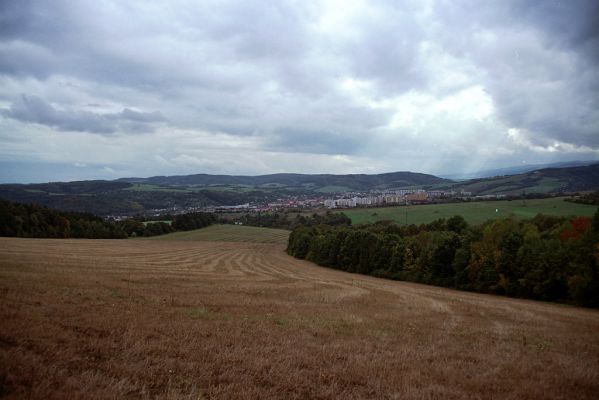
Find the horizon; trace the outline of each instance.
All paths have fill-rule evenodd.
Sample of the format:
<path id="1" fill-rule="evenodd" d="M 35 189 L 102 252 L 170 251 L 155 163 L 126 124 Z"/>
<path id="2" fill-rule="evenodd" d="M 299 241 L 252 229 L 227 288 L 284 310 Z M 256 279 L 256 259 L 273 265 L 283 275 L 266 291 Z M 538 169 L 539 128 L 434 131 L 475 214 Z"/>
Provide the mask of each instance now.
<path id="1" fill-rule="evenodd" d="M 388 171 L 411 171 L 439 176 L 467 176 L 480 171 L 581 160 L 599 162 L 599 74 L 599 33 L 594 16 L 599 14 L 599 3 L 591 0 L 533 2 L 517 0 L 482 4 L 469 0 L 448 3 L 434 0 L 397 3 L 325 0 L 307 3 L 232 0 L 192 4 L 180 0 L 161 5 L 60 1 L 34 2 L 2 2 L 0 11 L 0 183 L 51 182 L 197 174 L 257 176 L 280 173 L 379 174 Z"/>
<path id="2" fill-rule="evenodd" d="M 391 171 L 372 173 L 360 173 L 360 172 L 344 174 L 326 173 L 276 172 L 274 173 L 249 175 L 250 174 L 213 174 L 198 172 L 199 173 L 164 175 L 165 174 L 142 176 L 125 176 L 112 179 L 97 179 L 93 178 L 87 179 L 59 180 L 39 181 L 17 182 L 2 181 L 3 176 L 0 170 L 0 185 L 9 185 L 13 184 L 18 185 L 77 182 L 90 181 L 114 181 L 132 179 L 149 179 L 159 177 L 176 177 L 200 175 L 217 176 L 254 177 L 277 175 L 306 175 L 310 176 L 327 175 L 335 176 L 364 175 L 372 176 L 399 173 L 405 173 L 429 175 L 444 179 L 455 181 L 465 181 L 465 180 L 486 178 L 500 175 L 485 175 L 485 173 L 497 171 L 516 169 L 523 166 L 510 166 L 508 167 L 501 167 L 494 170 L 487 170 L 475 171 L 465 175 L 453 174 L 431 174 L 418 171 L 406 170 Z M 553 168 L 567 168 L 593 165 L 599 163 L 597 160 L 572 160 L 563 162 L 548 164 L 540 164 L 528 165 L 530 168 L 527 172 L 533 171 L 538 169 Z M 518 175 L 526 172 L 512 172 L 504 175 Z M 567 166 L 559 166 L 563 164 L 567 164 Z"/>
<path id="3" fill-rule="evenodd" d="M 282 172 L 278 172 L 266 174 L 259 174 L 251 175 L 237 174 L 233 175 L 227 174 L 218 174 L 196 173 L 180 175 L 163 175 L 141 176 L 128 176 L 111 179 L 82 179 L 78 181 L 85 181 L 102 180 L 111 181 L 129 179 L 148 179 L 158 177 L 168 177 L 189 176 L 198 175 L 221 176 L 251 177 L 278 175 L 307 175 L 311 176 L 324 175 L 342 176 L 349 175 L 380 175 L 398 173 L 407 173 L 431 175 L 434 174 L 427 174 L 415 171 L 388 171 L 390 172 L 370 173 L 359 173 L 341 174 L 319 173 Z M 70 182 L 76 182 L 74 181 L 62 181 L 29 182 L 0 182 L 0 184 L 42 184 L 47 183 Z"/>

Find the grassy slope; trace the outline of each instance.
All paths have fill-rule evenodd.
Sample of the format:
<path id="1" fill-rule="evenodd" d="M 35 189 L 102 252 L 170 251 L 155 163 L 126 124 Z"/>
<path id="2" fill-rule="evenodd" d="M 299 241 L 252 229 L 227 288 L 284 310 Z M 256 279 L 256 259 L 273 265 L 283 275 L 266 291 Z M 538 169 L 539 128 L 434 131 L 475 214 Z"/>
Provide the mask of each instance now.
<path id="1" fill-rule="evenodd" d="M 319 193 L 333 193 L 346 192 L 351 190 L 352 189 L 345 186 L 338 186 L 328 185 L 330 186 L 325 186 L 321 187 L 316 190 L 315 191 Z"/>
<path id="2" fill-rule="evenodd" d="M 599 315 L 597 311 L 460 292 L 413 284 L 383 280 L 326 269 L 287 256 L 280 241 L 288 232 L 239 226 L 213 226 L 205 229 L 148 240 L 41 240 L 0 238 L 0 340 L 0 374 L 4 396 L 15 398 L 320 398 L 489 398 L 593 398 L 599 389 Z"/>
<path id="3" fill-rule="evenodd" d="M 270 243 L 281 244 L 286 245 L 288 238 L 290 232 L 285 230 L 256 227 L 233 225 L 213 225 L 205 228 L 191 231 L 177 232 L 170 234 L 152 237 L 142 240 L 193 241 L 212 241 L 235 242 Z"/>
<path id="4" fill-rule="evenodd" d="M 507 398 L 594 399 L 599 388 L 599 311 L 467 293 L 380 279 L 321 268 L 285 255 L 282 244 L 167 240 L 49 240 L 0 238 L 0 371 L 2 395 L 8 398 L 186 398 L 239 399 L 320 398 L 503 399 Z M 252 241 L 267 234 L 245 227 L 216 227 L 189 233 L 189 238 Z"/>
<path id="5" fill-rule="evenodd" d="M 173 188 L 163 187 L 157 185 L 147 184 L 134 184 L 131 186 L 121 190 L 131 191 L 138 192 L 136 191 L 143 192 L 152 192 L 156 191 L 163 192 L 186 192 L 186 190 L 182 190 Z"/>
<path id="6" fill-rule="evenodd" d="M 471 191 L 477 194 L 493 194 L 497 193 L 512 194 L 518 195 L 524 191 L 528 193 L 555 193 L 561 191 L 586 191 L 599 189 L 599 164 L 592 164 L 594 165 L 560 168 L 547 168 L 520 174 L 511 175 L 469 180 L 456 184 L 439 184 L 435 186 L 438 188 L 452 188 L 459 190 Z"/>
<path id="7" fill-rule="evenodd" d="M 533 217 L 539 213 L 560 216 L 578 215 L 583 216 L 591 216 L 596 212 L 597 206 L 584 205 L 563 201 L 563 198 L 544 199 L 504 201 L 493 201 L 462 203 L 388 207 L 378 208 L 343 210 L 352 220 L 353 224 L 359 224 L 373 222 L 380 220 L 391 220 L 401 224 L 406 223 L 406 211 L 408 224 L 428 223 L 440 218 L 448 218 L 455 215 L 462 215 L 470 224 L 478 224 L 490 219 L 504 218 L 510 216 L 520 219 Z"/>

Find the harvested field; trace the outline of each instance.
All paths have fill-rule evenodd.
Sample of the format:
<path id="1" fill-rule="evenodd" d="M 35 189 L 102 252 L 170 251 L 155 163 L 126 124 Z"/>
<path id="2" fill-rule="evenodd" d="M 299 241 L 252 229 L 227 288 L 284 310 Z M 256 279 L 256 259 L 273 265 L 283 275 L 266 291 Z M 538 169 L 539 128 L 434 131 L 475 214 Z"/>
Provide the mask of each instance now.
<path id="1" fill-rule="evenodd" d="M 274 229 L 258 227 L 234 225 L 212 225 L 206 228 L 190 231 L 184 231 L 148 238 L 143 240 L 163 240 L 186 241 L 190 240 L 195 241 L 213 241 L 236 242 L 269 243 L 279 244 L 286 246 L 289 234 L 289 231 L 278 229 Z"/>
<path id="2" fill-rule="evenodd" d="M 599 393 L 599 311 L 453 291 L 421 285 L 384 280 L 327 269 L 285 255 L 279 232 L 266 231 L 250 240 L 248 231 L 233 226 L 225 228 L 240 241 L 227 241 L 222 227 L 207 228 L 178 241 L 167 235 L 164 240 L 50 240 L 0 238 L 0 395 L 9 398 L 187 398 L 250 399 L 278 398 L 499 399 L 592 399 Z M 221 231 L 220 241 L 208 241 L 210 229 Z"/>

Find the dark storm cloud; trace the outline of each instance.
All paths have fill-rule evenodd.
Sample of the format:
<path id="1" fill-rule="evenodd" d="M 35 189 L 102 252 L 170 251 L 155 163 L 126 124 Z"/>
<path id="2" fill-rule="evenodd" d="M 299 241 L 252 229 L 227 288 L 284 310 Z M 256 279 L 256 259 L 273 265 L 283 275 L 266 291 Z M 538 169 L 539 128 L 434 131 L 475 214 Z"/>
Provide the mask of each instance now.
<path id="1" fill-rule="evenodd" d="M 13 102 L 10 108 L 1 112 L 3 116 L 28 123 L 35 123 L 55 128 L 64 131 L 77 131 L 104 134 L 116 133 L 120 129 L 131 132 L 146 132 L 153 131 L 152 123 L 165 121 L 164 117 L 158 112 L 146 113 L 136 111 L 126 108 L 118 113 L 99 114 L 87 111 L 76 110 L 64 111 L 55 109 L 51 104 L 38 97 L 22 95 L 17 101 Z"/>
<path id="2" fill-rule="evenodd" d="M 541 32 L 543 43 L 556 58 L 566 58 L 563 63 L 555 62 L 556 66 L 563 68 L 555 73 L 540 74 L 537 81 L 529 86 L 522 86 L 531 94 L 529 105 L 522 108 L 530 110 L 529 117 L 525 118 L 522 125 L 537 133 L 538 137 L 531 136 L 532 140 L 537 142 L 557 140 L 572 144 L 579 144 L 599 148 L 599 74 L 597 67 L 599 60 L 599 2 L 592 0 L 575 0 L 566 2 L 558 1 L 537 2 L 536 4 L 520 2 L 516 3 L 514 14 L 520 15 L 523 21 L 537 28 Z M 507 113 L 508 118 L 519 112 L 513 110 Z M 538 104 L 536 111 L 530 104 Z"/>
<path id="3" fill-rule="evenodd" d="M 581 48 L 585 55 L 594 58 L 599 57 L 599 3 L 595 0 L 583 0 L 557 1 L 546 1 L 526 2 L 522 1 L 514 2 L 512 6 L 512 11 L 515 16 L 526 22 L 533 24 L 551 36 L 553 42 L 563 47 Z"/>
<path id="4" fill-rule="evenodd" d="M 479 1 L 463 1 L 443 3 L 436 11 L 446 30 L 443 40 L 444 48 L 459 56 L 470 59 L 485 75 L 484 86 L 493 99 L 499 115 L 508 126 L 524 130 L 524 134 L 534 144 L 545 146 L 556 141 L 599 148 L 599 76 L 595 65 L 599 59 L 599 2 L 582 0 L 566 1 L 515 1 L 497 2 L 481 7 Z"/>

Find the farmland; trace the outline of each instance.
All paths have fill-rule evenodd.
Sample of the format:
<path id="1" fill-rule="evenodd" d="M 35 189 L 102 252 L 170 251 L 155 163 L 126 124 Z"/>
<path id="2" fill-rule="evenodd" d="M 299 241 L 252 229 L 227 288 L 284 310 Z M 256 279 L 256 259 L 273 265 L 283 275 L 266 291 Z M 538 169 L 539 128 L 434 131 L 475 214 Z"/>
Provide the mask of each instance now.
<path id="1" fill-rule="evenodd" d="M 365 208 L 342 210 L 345 214 L 351 218 L 353 224 L 361 224 L 384 220 L 389 220 L 401 224 L 414 224 L 429 223 L 440 218 L 449 218 L 455 215 L 462 215 L 469 224 L 479 224 L 491 219 L 497 219 L 511 217 L 518 219 L 532 218 L 539 213 L 557 216 L 592 216 L 597 210 L 596 206 L 579 204 L 567 202 L 562 198 L 548 198 L 544 199 L 486 201 L 458 203 L 386 207 L 378 208 Z"/>
<path id="2" fill-rule="evenodd" d="M 389 281 L 319 267 L 284 254 L 286 231 L 233 226 L 212 226 L 202 230 L 139 240 L 49 240 L 0 238 L 0 394 L 9 398 L 276 398 L 487 398 L 594 399 L 599 388 L 599 311 L 476 294 L 401 282 Z"/>
<path id="3" fill-rule="evenodd" d="M 290 232 L 285 230 L 246 226 L 218 225 L 214 225 L 207 228 L 198 230 L 190 231 L 177 232 L 166 235 L 158 236 L 143 240 L 178 241 L 210 241 L 264 243 L 271 243 L 285 246 Z"/>

